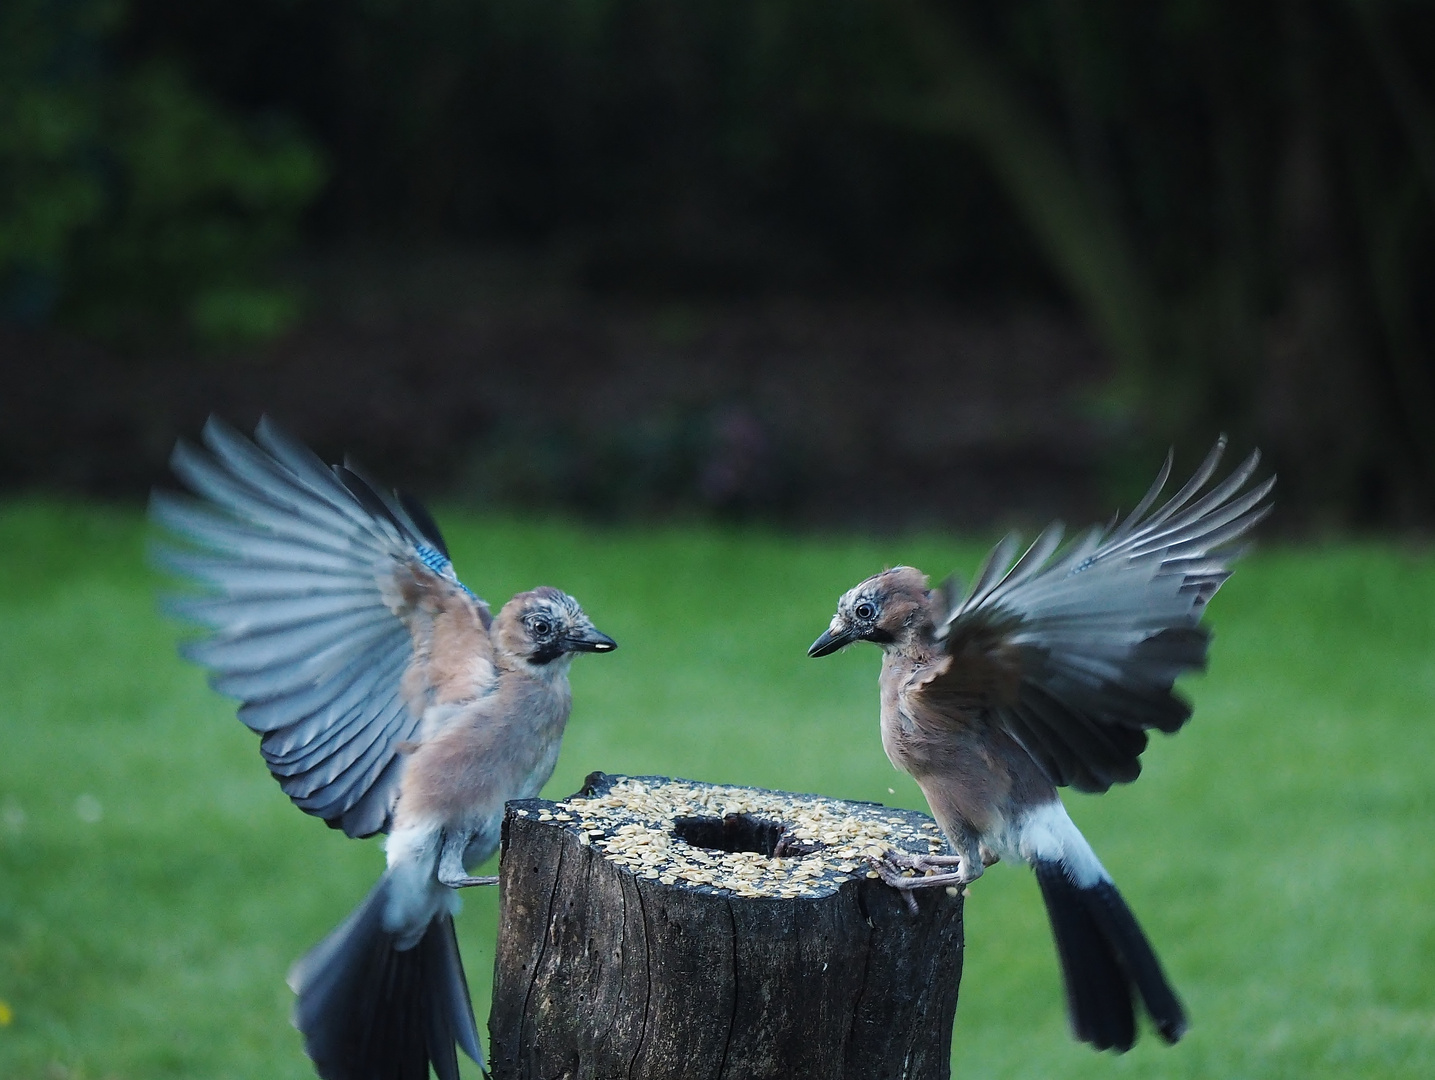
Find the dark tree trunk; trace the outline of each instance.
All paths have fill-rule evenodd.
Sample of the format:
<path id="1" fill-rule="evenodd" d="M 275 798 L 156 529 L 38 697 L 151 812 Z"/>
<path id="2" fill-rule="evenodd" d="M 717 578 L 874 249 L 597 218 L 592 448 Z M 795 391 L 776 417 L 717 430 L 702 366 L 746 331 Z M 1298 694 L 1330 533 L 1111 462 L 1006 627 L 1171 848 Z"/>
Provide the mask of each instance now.
<path id="1" fill-rule="evenodd" d="M 622 1077 L 630 1080 L 946 1078 L 962 957 L 962 898 L 943 889 L 921 890 L 915 915 L 896 891 L 871 878 L 864 854 L 892 847 L 923 854 L 938 849 L 941 834 L 925 815 L 868 804 L 656 778 L 609 777 L 595 772 L 581 793 L 559 804 L 536 800 L 511 804 L 504 824 L 500 929 L 490 1030 L 494 1080 Z"/>

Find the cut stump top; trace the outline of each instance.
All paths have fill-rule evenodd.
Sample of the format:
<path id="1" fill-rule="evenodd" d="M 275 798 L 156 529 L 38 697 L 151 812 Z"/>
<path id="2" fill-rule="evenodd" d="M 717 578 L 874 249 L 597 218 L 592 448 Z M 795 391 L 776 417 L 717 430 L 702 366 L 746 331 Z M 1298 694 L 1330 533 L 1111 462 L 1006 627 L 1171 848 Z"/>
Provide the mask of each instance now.
<path id="1" fill-rule="evenodd" d="M 572 833 L 581 846 L 591 846 L 607 860 L 641 877 L 668 885 L 688 885 L 702 892 L 748 898 L 811 898 L 833 894 L 847 881 L 878 878 L 866 860 L 893 848 L 913 853 L 938 854 L 946 844 L 937 823 L 924 814 L 868 803 L 762 789 L 708 784 L 656 776 L 615 776 L 591 773 L 580 792 L 558 803 L 532 800 L 510 803 L 508 815 L 553 823 Z"/>

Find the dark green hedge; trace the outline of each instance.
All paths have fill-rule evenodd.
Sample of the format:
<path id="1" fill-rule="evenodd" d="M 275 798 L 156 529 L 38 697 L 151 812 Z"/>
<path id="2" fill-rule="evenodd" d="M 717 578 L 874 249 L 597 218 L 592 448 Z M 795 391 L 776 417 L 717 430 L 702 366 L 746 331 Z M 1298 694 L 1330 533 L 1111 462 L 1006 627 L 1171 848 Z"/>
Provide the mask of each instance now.
<path id="1" fill-rule="evenodd" d="M 15 321 L 61 320 L 104 338 L 124 340 L 170 322 L 190 327 L 200 338 L 226 340 L 269 336 L 294 319 L 295 300 L 267 280 L 268 261 L 292 239 L 298 218 L 322 182 L 321 155 L 285 112 L 265 115 L 238 110 L 195 88 L 184 57 L 125 55 L 120 41 L 127 28 L 125 7 L 105 0 L 9 0 L 0 7 L 0 302 Z"/>
<path id="2" fill-rule="evenodd" d="M 11 314 L 46 314 L 114 334 L 146 312 L 169 313 L 210 338 L 279 329 L 293 302 L 264 281 L 265 260 L 301 232 L 309 242 L 515 245 L 552 252 L 590 289 L 696 294 L 847 291 L 933 294 L 980 306 L 1067 303 L 1085 317 L 1119 367 L 1120 378 L 1094 406 L 1141 439 L 1203 443 L 1217 426 L 1272 448 L 1287 475 L 1287 493 L 1346 517 L 1407 515 L 1435 490 L 1435 6 L 1406 0 L 548 0 L 136 0 L 9 0 L 0 13 L 0 259 Z"/>

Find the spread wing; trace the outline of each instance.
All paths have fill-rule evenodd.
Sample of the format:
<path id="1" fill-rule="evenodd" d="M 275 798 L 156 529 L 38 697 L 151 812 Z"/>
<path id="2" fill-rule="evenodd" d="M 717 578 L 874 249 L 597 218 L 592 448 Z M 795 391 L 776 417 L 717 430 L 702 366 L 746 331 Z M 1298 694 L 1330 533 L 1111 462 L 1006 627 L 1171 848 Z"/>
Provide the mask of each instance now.
<path id="1" fill-rule="evenodd" d="M 480 694 L 493 679 L 488 606 L 458 583 L 441 536 L 429 515 L 413 501 L 384 494 L 349 464 L 331 468 L 265 418 L 251 442 L 213 418 L 202 431 L 205 450 L 180 442 L 170 461 L 176 473 L 198 498 L 157 491 L 151 500 L 151 518 L 181 542 L 156 548 L 159 565 L 199 586 L 193 593 L 167 598 L 166 608 L 208 631 L 180 648 L 186 657 L 208 668 L 214 689 L 241 701 L 238 717 L 261 736 L 261 751 L 273 775 L 298 807 L 357 838 L 387 829 L 403 765 L 402 744 L 418 737 L 427 705 Z"/>
<path id="2" fill-rule="evenodd" d="M 1056 783 L 1095 793 L 1137 778 L 1150 727 L 1173 733 L 1191 716 L 1191 706 L 1172 689 L 1179 674 L 1205 667 L 1209 634 L 1199 621 L 1207 603 L 1229 575 L 1239 539 L 1269 512 L 1274 476 L 1242 494 L 1260 459 L 1255 452 L 1220 484 L 1199 495 L 1214 473 L 1226 443 L 1223 435 L 1191 480 L 1160 509 L 1151 510 L 1171 471 L 1170 455 L 1151 489 L 1122 523 L 1093 528 L 1060 553 L 1061 525 L 1051 525 L 1015 563 L 1016 543 L 1010 536 L 990 554 L 971 589 L 958 601 L 949 585 L 938 596 L 947 615 L 936 630 L 951 659 L 919 693 L 948 709 L 980 710 L 1011 733 Z"/>

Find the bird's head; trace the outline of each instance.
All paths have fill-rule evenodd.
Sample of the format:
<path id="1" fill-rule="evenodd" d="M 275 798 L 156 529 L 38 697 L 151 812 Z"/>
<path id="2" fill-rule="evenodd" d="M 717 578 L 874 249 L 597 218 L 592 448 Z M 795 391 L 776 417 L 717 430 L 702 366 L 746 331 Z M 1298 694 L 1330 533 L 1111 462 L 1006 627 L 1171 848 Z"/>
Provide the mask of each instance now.
<path id="1" fill-rule="evenodd" d="M 552 671 L 564 669 L 575 652 L 610 652 L 616 648 L 616 642 L 596 629 L 577 601 L 571 596 L 555 588 L 545 586 L 513 596 L 495 619 L 491 633 L 499 652 L 534 667 Z"/>
<path id="2" fill-rule="evenodd" d="M 899 566 L 873 576 L 853 587 L 839 599 L 837 610 L 828 629 L 809 647 L 808 656 L 823 657 L 855 641 L 870 641 L 886 649 L 906 645 L 921 628 L 931 623 L 931 603 L 926 576 L 914 568 Z"/>

